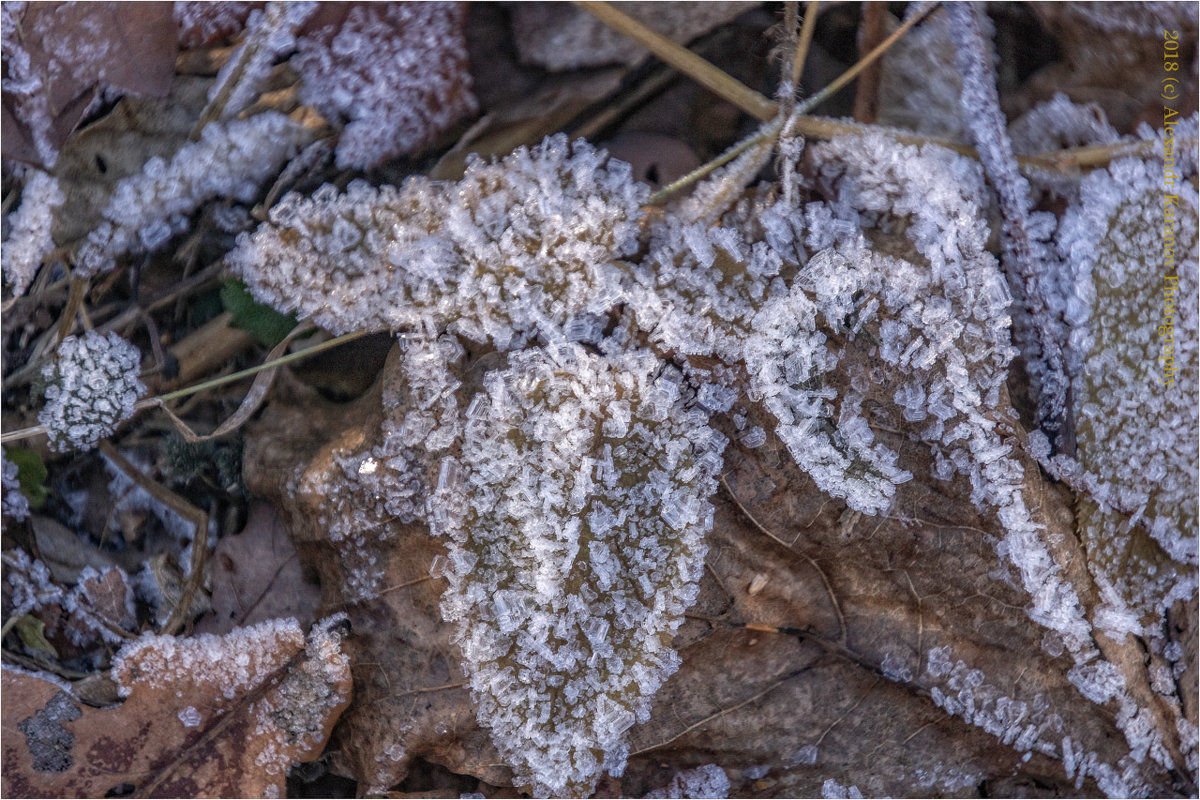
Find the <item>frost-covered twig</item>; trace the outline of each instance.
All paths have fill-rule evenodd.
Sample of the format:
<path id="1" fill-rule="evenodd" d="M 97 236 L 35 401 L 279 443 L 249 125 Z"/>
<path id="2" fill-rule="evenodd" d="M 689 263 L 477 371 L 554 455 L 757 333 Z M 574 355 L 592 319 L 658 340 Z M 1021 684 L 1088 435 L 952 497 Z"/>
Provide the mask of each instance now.
<path id="1" fill-rule="evenodd" d="M 205 125 L 199 141 L 184 145 L 167 161 L 159 157 L 148 160 L 141 173 L 125 178 L 116 185 L 113 195 L 101 213 L 104 221 L 89 235 L 76 256 L 76 274 L 87 278 L 114 269 L 118 257 L 131 253 L 155 251 L 186 227 L 187 217 L 205 202 L 220 196 L 248 203 L 259 193 L 261 185 L 315 136 L 311 128 L 276 112 L 266 112 L 247 119 Z"/>
<path id="2" fill-rule="evenodd" d="M 219 72 L 209 92 L 209 103 L 201 114 L 190 135 L 193 141 L 198 140 L 203 129 L 211 122 L 230 119 L 249 105 L 276 57 L 294 46 L 296 29 L 316 11 L 318 3 L 312 2 L 269 2 L 264 9 L 252 11 L 246 25 L 247 33 L 244 41 L 234 51 Z"/>
<path id="3" fill-rule="evenodd" d="M 983 35 L 979 18 L 983 9 L 972 3 L 955 3 L 948 6 L 958 63 L 963 82 L 961 98 L 962 113 L 968 121 L 980 158 L 997 193 L 1003 220 L 1002 230 L 1006 264 L 1019 281 L 1019 295 L 1033 328 L 1035 352 L 1027 353 L 1030 375 L 1037 398 L 1040 424 L 1056 436 L 1062 426 L 1066 412 L 1067 385 L 1060 333 L 1050 314 L 1042 276 L 1046 270 L 1054 268 L 1056 258 L 1034 232 L 1028 182 L 1019 172 L 998 98 L 992 45 Z"/>

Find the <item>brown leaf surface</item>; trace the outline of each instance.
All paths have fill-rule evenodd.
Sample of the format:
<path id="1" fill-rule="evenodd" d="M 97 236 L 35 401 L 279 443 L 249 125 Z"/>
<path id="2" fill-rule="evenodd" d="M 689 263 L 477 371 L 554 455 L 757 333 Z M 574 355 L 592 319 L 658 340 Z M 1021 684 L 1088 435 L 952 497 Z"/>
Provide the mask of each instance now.
<path id="1" fill-rule="evenodd" d="M 997 523 L 976 513 L 965 480 L 943 483 L 930 479 L 929 455 L 899 434 L 905 424 L 877 403 L 877 433 L 903 454 L 903 466 L 918 477 L 902 488 L 888 516 L 871 518 L 853 514 L 818 491 L 773 437 L 757 451 L 730 446 L 701 594 L 675 642 L 684 664 L 658 694 L 650 721 L 631 730 L 631 758 L 624 777 L 601 784 L 600 792 L 637 796 L 666 784 L 678 769 L 716 762 L 731 776 L 733 796 L 815 796 L 830 778 L 870 795 L 1097 795 L 1094 779 L 1076 781 L 1074 760 L 1085 753 L 1165 795 L 1187 790 L 1153 761 L 1134 762 L 1111 709 L 1086 700 L 1066 677 L 1074 662 L 1024 611 L 1030 600 L 1008 562 L 996 553 Z M 253 490 L 272 497 L 289 525 L 302 559 L 321 573 L 325 604 L 348 612 L 357 634 L 349 649 L 355 665 L 356 699 L 334 736 L 334 768 L 369 787 L 384 788 L 402 779 L 416 757 L 497 785 L 510 785 L 510 773 L 477 723 L 456 652 L 438 612 L 441 583 L 427 577 L 430 562 L 442 549 L 422 525 L 398 525 L 377 512 L 377 500 L 338 466 L 372 450 L 385 417 L 378 388 L 346 409 L 300 394 L 273 404 L 248 440 L 245 475 Z M 1067 496 L 1025 462 L 1028 497 L 1065 573 L 1077 587 L 1090 587 Z M 376 599 L 354 600 L 345 593 L 353 571 L 373 557 L 384 572 L 386 588 Z M 1132 695 L 1143 701 L 1151 694 L 1143 665 L 1127 663 L 1135 642 L 1100 644 L 1124 672 Z M 326 536 L 330 514 L 364 531 L 351 548 Z M 332 498 L 302 487 L 341 485 Z M 383 383 L 397 379 L 394 359 L 384 370 Z M 773 425 L 752 409 L 750 424 Z"/>
<path id="2" fill-rule="evenodd" d="M 93 708 L 74 698 L 62 682 L 5 666 L 3 673 L 3 791 L 8 796 L 41 797 L 100 797 L 120 787 L 139 796 L 166 797 L 281 796 L 287 769 L 294 763 L 318 756 L 332 727 L 350 699 L 351 683 L 348 662 L 338 647 L 339 637 L 325 622 L 315 628 L 307 641 L 296 622 L 275 621 L 219 637 L 203 636 L 188 640 L 148 636 L 122 650 L 114 668 L 114 677 L 128 698 L 115 708 Z"/>
<path id="3" fill-rule="evenodd" d="M 267 503 L 256 501 L 251 504 L 246 523 L 241 532 L 220 538 L 212 558 L 212 614 L 197 622 L 197 632 L 221 634 L 238 627 L 280 617 L 295 617 L 303 627 L 312 622 L 320 599 L 320 588 L 306 580 L 295 549 L 282 522 Z"/>
<path id="4" fill-rule="evenodd" d="M 23 155 L 31 150 L 43 159 L 47 154 L 32 143 L 43 135 L 55 151 L 64 143 L 84 113 L 97 85 L 144 96 L 163 96 L 168 92 L 175 74 L 176 30 L 171 3 L 162 2 L 32 3 L 14 15 L 19 32 L 19 52 L 6 59 L 6 67 L 20 77 L 20 90 L 10 91 L 15 82 L 5 81 L 4 105 L 17 125 L 5 125 L 4 148 L 6 155 Z"/>

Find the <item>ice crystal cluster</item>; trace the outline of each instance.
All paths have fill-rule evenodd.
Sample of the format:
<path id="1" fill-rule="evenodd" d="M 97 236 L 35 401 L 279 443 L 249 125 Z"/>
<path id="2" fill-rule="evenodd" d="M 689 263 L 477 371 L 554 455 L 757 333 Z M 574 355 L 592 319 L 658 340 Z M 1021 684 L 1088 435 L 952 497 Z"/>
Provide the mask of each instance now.
<path id="1" fill-rule="evenodd" d="M 301 98 L 331 119 L 347 119 L 337 147 L 338 166 L 366 168 L 428 144 L 431 138 L 477 108 L 470 87 L 466 42 L 462 30 L 466 9 L 462 4 L 445 2 L 354 3 L 339 26 L 319 25 L 299 41 L 299 50 L 291 62 L 301 75 Z"/>
<path id="2" fill-rule="evenodd" d="M 188 216 L 207 201 L 224 196 L 244 203 L 254 199 L 265 181 L 276 174 L 313 136 L 306 127 L 277 112 L 266 112 L 243 120 L 205 125 L 199 141 L 183 145 L 168 161 L 155 156 L 146 162 L 141 173 L 121 180 L 102 211 L 103 222 L 89 235 L 77 254 L 77 275 L 89 276 L 114 269 L 117 258 L 125 254 L 156 251 L 188 227 Z"/>
<path id="3" fill-rule="evenodd" d="M 561 134 L 532 149 L 521 148 L 498 164 L 472 159 L 462 180 L 452 185 L 414 176 L 398 189 L 353 182 L 344 194 L 327 185 L 310 197 L 291 194 L 272 209 L 269 224 L 243 239 L 228 261 L 260 301 L 308 317 L 335 333 L 362 329 L 409 330 L 445 330 L 504 349 L 516 348 L 536 336 L 561 339 L 572 319 L 613 306 L 622 276 L 611 261 L 636 249 L 637 217 L 648 190 L 632 182 L 630 168 L 581 142 L 570 144 Z"/>
<path id="4" fill-rule="evenodd" d="M 22 492 L 19 477 L 19 468 L 17 464 L 9 460 L 6 453 L 0 457 L 0 465 L 2 465 L 2 484 L 3 494 L 2 505 L 3 515 L 8 517 L 15 521 L 20 521 L 25 519 L 29 516 L 30 510 L 29 502 Z"/>
<path id="5" fill-rule="evenodd" d="M 468 412 L 461 459 L 442 462 L 433 530 L 451 540 L 443 569 L 450 586 L 443 599 L 443 614 L 456 628 L 479 715 L 521 782 L 537 793 L 559 796 L 589 793 L 599 768 L 619 776 L 627 759 L 624 731 L 648 718 L 650 697 L 680 663 L 670 644 L 684 612 L 695 599 L 705 556 L 704 534 L 712 525 L 711 495 L 726 441 L 709 427 L 705 410 L 686 406 L 678 375 L 665 374 L 653 353 L 633 351 L 604 359 L 570 343 L 512 353 L 507 369 L 488 374 L 485 391 Z"/>
<path id="6" fill-rule="evenodd" d="M 43 259 L 53 249 L 54 243 L 51 234 L 55 210 L 65 201 L 57 179 L 39 170 L 33 170 L 23 186 L 21 206 L 9 218 L 11 231 L 0 252 L 4 281 L 11 285 L 15 295 L 22 295 L 32 282 Z"/>
<path id="7" fill-rule="evenodd" d="M 37 419 L 45 429 L 52 449 L 62 452 L 75 448 L 88 449 L 113 433 L 118 424 L 132 416 L 137 399 L 147 391 L 138 379 L 140 372 L 140 354 L 137 348 L 113 332 L 103 336 L 93 330 L 80 337 L 67 337 L 59 347 L 55 360 L 43 368 L 42 377 L 46 381 L 45 404 Z"/>

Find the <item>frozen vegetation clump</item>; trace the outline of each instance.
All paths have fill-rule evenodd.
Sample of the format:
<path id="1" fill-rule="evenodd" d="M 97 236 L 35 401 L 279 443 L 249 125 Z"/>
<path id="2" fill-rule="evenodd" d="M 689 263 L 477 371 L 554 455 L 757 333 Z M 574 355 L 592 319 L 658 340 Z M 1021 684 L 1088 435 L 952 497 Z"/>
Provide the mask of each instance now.
<path id="1" fill-rule="evenodd" d="M 270 223 L 242 239 L 229 261 L 259 300 L 308 317 L 334 332 L 363 329 L 406 330 L 447 330 L 506 351 L 535 338 L 562 339 L 568 322 L 583 314 L 606 311 L 614 302 L 621 275 L 611 260 L 632 253 L 637 245 L 637 221 L 648 190 L 632 180 L 630 168 L 583 142 L 570 143 L 560 134 L 531 149 L 521 148 L 496 164 L 473 158 L 461 182 L 445 183 L 414 176 L 397 189 L 353 182 L 343 194 L 328 185 L 309 198 L 291 194 L 272 209 Z"/>
<path id="2" fill-rule="evenodd" d="M 558 344 L 511 354 L 508 369 L 489 373 L 481 400 L 468 411 L 461 456 L 443 461 L 432 516 L 433 530 L 449 540 L 449 555 L 438 567 L 450 585 L 443 599 L 443 616 L 455 626 L 480 720 L 492 729 L 494 742 L 516 771 L 518 781 L 539 795 L 589 795 L 602 769 L 620 776 L 626 761 L 625 731 L 648 718 L 651 696 L 681 662 L 671 647 L 672 637 L 697 593 L 713 511 L 708 499 L 721 465 L 725 438 L 707 426 L 708 413 L 688 402 L 679 374 L 666 370 L 651 352 L 633 351 L 602 358 L 574 344 Z"/>
<path id="3" fill-rule="evenodd" d="M 57 179 L 39 170 L 32 170 L 22 189 L 21 206 L 7 218 L 11 228 L 0 252 L 4 281 L 10 284 L 15 295 L 21 295 L 29 288 L 43 259 L 55 246 L 51 235 L 55 211 L 65 200 Z"/>
<path id="4" fill-rule="evenodd" d="M 77 254 L 76 274 L 88 277 L 114 269 L 117 258 L 126 254 L 157 251 L 174 236 L 188 229 L 188 216 L 207 201 L 223 196 L 247 203 L 256 197 L 264 182 L 275 175 L 312 137 L 312 131 L 278 112 L 267 112 L 242 120 L 205 125 L 199 141 L 183 145 L 168 161 L 157 157 L 147 161 L 141 173 L 121 180 L 101 213 L 104 221 L 89 235 Z"/>
<path id="5" fill-rule="evenodd" d="M 89 449 L 112 434 L 116 426 L 133 415 L 137 400 L 147 390 L 138 379 L 140 372 L 140 354 L 137 348 L 114 333 L 103 335 L 89 330 L 81 337 L 67 337 L 59 347 L 56 358 L 42 370 L 42 377 L 46 381 L 45 404 L 37 419 L 46 430 L 53 450 L 63 452 L 73 449 Z"/>

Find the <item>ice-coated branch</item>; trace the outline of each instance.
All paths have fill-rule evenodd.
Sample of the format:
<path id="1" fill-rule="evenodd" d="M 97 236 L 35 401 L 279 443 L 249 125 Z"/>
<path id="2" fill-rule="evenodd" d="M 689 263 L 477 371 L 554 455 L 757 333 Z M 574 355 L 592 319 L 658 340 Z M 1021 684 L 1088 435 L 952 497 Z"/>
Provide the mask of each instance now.
<path id="1" fill-rule="evenodd" d="M 991 42 L 983 35 L 980 19 L 983 9 L 974 3 L 952 3 L 947 6 L 963 87 L 960 101 L 963 117 L 967 120 L 981 161 L 998 196 L 1003 219 L 1002 234 L 1006 266 L 1019 282 L 1018 297 L 1023 304 L 1033 330 L 1027 359 L 1038 406 L 1039 422 L 1053 436 L 1061 430 L 1066 412 L 1067 384 L 1060 336 L 1051 315 L 1043 282 L 1043 272 L 1056 267 L 1057 262 L 1052 253 L 1033 231 L 1028 181 L 1020 174 L 999 103 Z"/>

